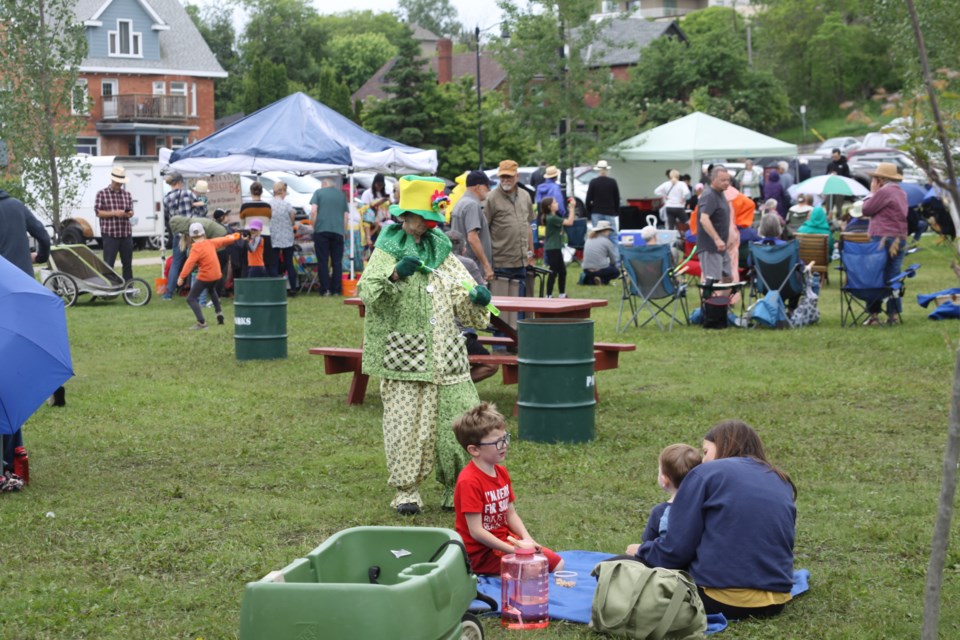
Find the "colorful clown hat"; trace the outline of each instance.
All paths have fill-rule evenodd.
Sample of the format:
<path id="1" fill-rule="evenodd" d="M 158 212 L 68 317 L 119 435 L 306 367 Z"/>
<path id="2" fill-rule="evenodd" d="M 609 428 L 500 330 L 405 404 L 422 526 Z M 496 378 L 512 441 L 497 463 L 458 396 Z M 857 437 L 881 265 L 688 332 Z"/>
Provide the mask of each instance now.
<path id="1" fill-rule="evenodd" d="M 424 220 L 442 223 L 446 221 L 443 211 L 450 202 L 444 190 L 445 184 L 442 179 L 435 177 L 406 175 L 400 178 L 398 182 L 400 195 L 399 204 L 390 206 L 390 213 L 394 216 L 399 216 L 405 213 L 412 213 L 422 216 Z"/>

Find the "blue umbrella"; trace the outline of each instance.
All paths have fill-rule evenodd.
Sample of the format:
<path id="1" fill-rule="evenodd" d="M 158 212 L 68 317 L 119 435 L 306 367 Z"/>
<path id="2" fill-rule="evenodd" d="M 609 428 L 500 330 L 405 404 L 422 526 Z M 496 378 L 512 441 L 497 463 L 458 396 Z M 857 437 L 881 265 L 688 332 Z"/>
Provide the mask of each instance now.
<path id="1" fill-rule="evenodd" d="M 43 402 L 73 374 L 63 300 L 5 259 L 0 256 L 0 361 L 3 365 L 0 369 L 0 434 L 14 434 Z"/>
<path id="2" fill-rule="evenodd" d="M 927 193 L 927 189 L 920 185 L 915 183 L 910 183 L 902 182 L 900 185 L 907 197 L 908 207 L 914 207 L 920 204 L 925 198 Z"/>

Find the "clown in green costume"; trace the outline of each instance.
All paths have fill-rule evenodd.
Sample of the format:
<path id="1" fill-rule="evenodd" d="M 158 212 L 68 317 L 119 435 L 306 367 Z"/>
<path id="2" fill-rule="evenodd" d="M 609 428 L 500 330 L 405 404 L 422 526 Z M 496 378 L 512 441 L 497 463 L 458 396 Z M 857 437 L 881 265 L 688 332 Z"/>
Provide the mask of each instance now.
<path id="1" fill-rule="evenodd" d="M 456 317 L 466 326 L 486 326 L 490 320 L 485 306 L 490 302 L 490 291 L 480 286 L 469 292 L 458 283 L 473 279 L 452 253 L 450 240 L 434 226 L 444 220 L 438 204 L 444 201 L 443 181 L 435 177 L 405 176 L 399 180 L 400 204 L 391 206 L 391 213 L 403 222 L 384 228 L 357 288 L 366 310 L 364 332 L 363 373 L 381 377 L 384 443 L 390 485 L 397 492 L 390 505 L 402 515 L 418 514 L 423 504 L 418 487 L 436 464 L 436 475 L 444 490 L 442 507 L 452 508 L 456 478 L 467 457 L 452 433 L 452 420 L 480 402 L 471 378 L 465 342 L 455 322 Z"/>

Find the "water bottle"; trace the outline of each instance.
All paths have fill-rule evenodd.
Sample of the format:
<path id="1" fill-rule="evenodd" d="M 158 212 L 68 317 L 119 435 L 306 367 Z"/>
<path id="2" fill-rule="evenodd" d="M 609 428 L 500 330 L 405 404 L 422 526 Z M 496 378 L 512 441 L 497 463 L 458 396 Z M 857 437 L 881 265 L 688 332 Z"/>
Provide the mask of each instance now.
<path id="1" fill-rule="evenodd" d="M 501 625 L 509 629 L 542 629 L 549 625 L 548 606 L 548 562 L 546 557 L 532 549 L 516 548 L 513 554 L 502 556 L 501 564 L 502 600 L 501 608 L 502 614 Z"/>
<path id="2" fill-rule="evenodd" d="M 25 485 L 29 485 L 29 458 L 24 446 L 15 447 L 13 461 L 14 473 L 22 479 Z"/>

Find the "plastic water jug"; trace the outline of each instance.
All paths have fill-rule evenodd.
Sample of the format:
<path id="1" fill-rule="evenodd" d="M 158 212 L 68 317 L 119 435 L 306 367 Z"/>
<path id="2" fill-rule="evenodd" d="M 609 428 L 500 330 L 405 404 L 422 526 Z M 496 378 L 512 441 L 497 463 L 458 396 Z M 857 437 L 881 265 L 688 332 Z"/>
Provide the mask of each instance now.
<path id="1" fill-rule="evenodd" d="M 548 608 L 548 562 L 545 556 L 530 549 L 516 548 L 514 553 L 503 556 L 501 560 L 501 580 L 502 584 L 501 621 L 502 626 L 511 629 L 539 629 L 547 627 L 549 623 Z"/>

